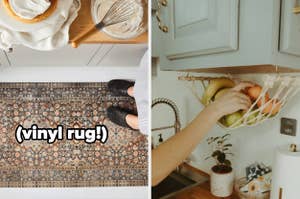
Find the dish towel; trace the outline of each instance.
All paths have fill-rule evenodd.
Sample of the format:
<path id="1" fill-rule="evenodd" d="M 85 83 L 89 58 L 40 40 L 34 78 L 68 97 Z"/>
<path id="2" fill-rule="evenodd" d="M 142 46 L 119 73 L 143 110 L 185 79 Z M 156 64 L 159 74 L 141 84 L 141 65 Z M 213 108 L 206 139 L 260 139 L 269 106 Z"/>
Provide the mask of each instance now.
<path id="1" fill-rule="evenodd" d="M 48 18 L 41 22 L 42 25 L 37 29 L 34 28 L 30 29 L 30 24 L 25 24 L 28 30 L 29 31 L 23 31 L 18 27 L 14 27 L 10 24 L 8 24 L 0 18 L 0 48 L 8 52 L 14 45 L 23 45 L 30 48 L 38 50 L 50 51 L 64 46 L 68 44 L 69 38 L 69 30 L 70 26 L 75 19 L 78 15 L 78 12 L 81 6 L 80 0 L 65 0 L 61 1 L 59 0 L 57 10 Z M 34 27 L 35 23 L 31 25 Z"/>

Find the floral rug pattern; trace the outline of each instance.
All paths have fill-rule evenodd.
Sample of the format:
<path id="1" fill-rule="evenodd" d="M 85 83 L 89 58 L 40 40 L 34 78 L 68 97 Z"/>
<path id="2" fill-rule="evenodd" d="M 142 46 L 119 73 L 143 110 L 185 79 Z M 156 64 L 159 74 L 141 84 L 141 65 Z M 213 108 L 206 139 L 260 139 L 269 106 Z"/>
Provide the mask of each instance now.
<path id="1" fill-rule="evenodd" d="M 111 96 L 107 89 L 107 83 L 0 83 L 0 187 L 77 187 L 100 186 L 146 186 L 148 182 L 148 158 L 147 154 L 148 148 L 147 138 L 138 132 L 115 125 L 106 118 L 106 110 L 110 105 L 136 110 L 133 98 Z M 107 125 L 109 138 L 105 144 L 98 142 L 91 144 L 87 144 L 83 141 L 69 140 L 58 140 L 51 144 L 46 141 L 25 141 L 20 145 L 15 139 L 15 129 L 20 124 L 27 128 L 36 123 L 40 127 L 55 128 L 59 125 L 63 125 L 64 129 L 77 127 L 92 128 L 97 124 Z"/>

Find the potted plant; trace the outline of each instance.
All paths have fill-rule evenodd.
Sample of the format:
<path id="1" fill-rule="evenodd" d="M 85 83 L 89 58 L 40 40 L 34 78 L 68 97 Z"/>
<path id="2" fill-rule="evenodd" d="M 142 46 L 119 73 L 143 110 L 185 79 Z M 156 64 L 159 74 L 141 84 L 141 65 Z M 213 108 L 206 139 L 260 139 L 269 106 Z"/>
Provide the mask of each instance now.
<path id="1" fill-rule="evenodd" d="M 214 165 L 211 169 L 210 183 L 211 191 L 212 194 L 218 197 L 227 197 L 231 195 L 233 190 L 234 182 L 234 174 L 233 170 L 231 166 L 231 162 L 228 158 L 229 155 L 234 155 L 230 151 L 232 144 L 228 143 L 228 141 L 230 134 L 225 134 L 227 135 L 215 137 L 211 137 L 207 139 L 207 143 L 212 146 L 213 151 L 210 156 L 205 159 L 209 159 L 212 158 L 216 160 L 216 165 Z"/>

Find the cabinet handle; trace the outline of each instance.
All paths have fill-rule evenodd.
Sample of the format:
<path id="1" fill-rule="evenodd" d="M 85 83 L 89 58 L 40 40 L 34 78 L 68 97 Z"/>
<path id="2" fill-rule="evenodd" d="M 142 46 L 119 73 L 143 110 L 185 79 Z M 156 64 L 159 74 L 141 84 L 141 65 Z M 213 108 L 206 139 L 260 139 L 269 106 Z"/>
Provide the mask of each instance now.
<path id="1" fill-rule="evenodd" d="M 293 9 L 293 13 L 295 14 L 299 14 L 300 12 L 300 6 L 295 7 Z"/>
<path id="2" fill-rule="evenodd" d="M 279 199 L 282 199 L 282 195 L 283 189 L 281 187 L 279 190 Z"/>
<path id="3" fill-rule="evenodd" d="M 300 12 L 300 6 L 298 4 L 297 0 L 295 0 L 295 5 L 293 9 L 293 13 L 295 14 L 299 14 Z"/>
<path id="4" fill-rule="evenodd" d="M 166 25 L 163 24 L 160 16 L 161 13 L 160 12 L 162 8 L 163 7 L 167 7 L 168 3 L 167 0 L 157 0 L 158 6 L 156 13 L 156 18 L 158 22 L 159 29 L 165 33 L 168 33 L 169 29 Z"/>

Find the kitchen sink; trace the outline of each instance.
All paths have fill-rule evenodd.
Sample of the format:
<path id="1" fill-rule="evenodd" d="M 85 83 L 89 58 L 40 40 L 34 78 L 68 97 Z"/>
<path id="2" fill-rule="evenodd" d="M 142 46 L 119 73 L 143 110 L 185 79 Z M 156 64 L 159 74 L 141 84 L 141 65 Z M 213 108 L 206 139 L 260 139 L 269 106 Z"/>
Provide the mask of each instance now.
<path id="1" fill-rule="evenodd" d="M 153 187 L 152 188 L 152 199 L 166 199 L 175 193 L 189 187 L 196 185 L 196 184 L 208 181 L 208 177 L 203 176 L 198 173 L 195 172 L 184 167 L 179 167 L 181 168 L 175 171 L 174 171 L 159 184 L 157 186 Z"/>

